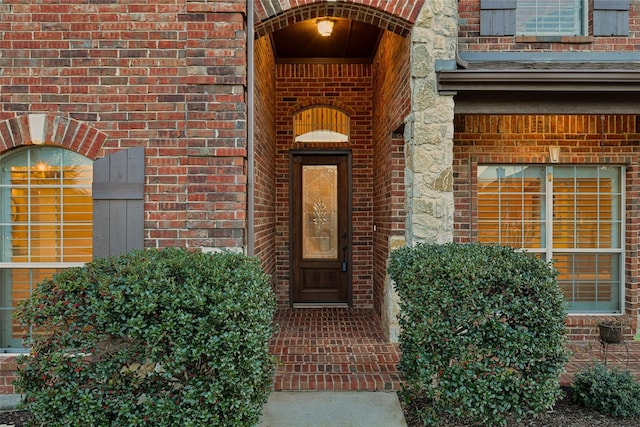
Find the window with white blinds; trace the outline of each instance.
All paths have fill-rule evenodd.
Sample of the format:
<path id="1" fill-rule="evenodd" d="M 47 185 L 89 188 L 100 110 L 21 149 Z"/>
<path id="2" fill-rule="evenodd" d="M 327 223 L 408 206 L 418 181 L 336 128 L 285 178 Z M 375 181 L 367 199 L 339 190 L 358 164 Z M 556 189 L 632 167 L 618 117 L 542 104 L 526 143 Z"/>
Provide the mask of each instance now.
<path id="1" fill-rule="evenodd" d="M 552 261 L 559 272 L 558 282 L 562 289 L 570 312 L 600 313 L 616 313 L 621 311 L 623 280 L 622 270 L 623 254 L 623 197 L 622 168 L 609 166 L 480 165 L 478 169 L 477 213 L 478 217 L 478 241 L 485 243 L 496 243 L 537 253 L 546 260 Z"/>
<path id="2" fill-rule="evenodd" d="M 516 11 L 516 30 L 517 34 L 528 35 L 563 35 L 574 36 L 585 35 L 587 26 L 586 17 L 587 6 L 585 0 L 518 0 Z"/>
<path id="3" fill-rule="evenodd" d="M 0 249 L 0 348 L 9 349 L 21 348 L 22 331 L 12 318 L 16 305 L 30 295 L 35 284 L 64 268 L 89 262 L 92 257 L 93 210 L 92 191 L 92 161 L 78 154 L 57 147 L 33 146 L 11 152 L 0 159 L 0 191 L 1 195 L 0 216 L 0 234 L 2 243 Z"/>

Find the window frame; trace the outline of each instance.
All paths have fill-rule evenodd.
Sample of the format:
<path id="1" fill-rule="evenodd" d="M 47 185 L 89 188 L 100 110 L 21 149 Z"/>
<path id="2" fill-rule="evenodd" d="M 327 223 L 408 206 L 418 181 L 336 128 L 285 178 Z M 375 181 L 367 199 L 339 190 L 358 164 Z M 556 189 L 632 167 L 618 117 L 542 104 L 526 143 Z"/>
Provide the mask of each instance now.
<path id="1" fill-rule="evenodd" d="M 625 180 L 626 170 L 624 166 L 611 164 L 581 165 L 513 164 L 503 163 L 499 164 L 485 163 L 478 163 L 475 176 L 476 184 L 475 200 L 476 208 L 480 207 L 480 176 L 484 167 L 494 168 L 507 167 L 533 167 L 544 168 L 544 208 L 542 225 L 545 235 L 540 248 L 516 248 L 526 252 L 539 254 L 546 262 L 553 262 L 554 255 L 561 254 L 573 255 L 586 254 L 613 254 L 618 257 L 617 268 L 618 277 L 617 290 L 617 310 L 569 309 L 576 302 L 566 299 L 568 315 L 605 315 L 620 314 L 624 312 L 626 270 L 625 266 L 626 224 L 626 185 Z M 600 247 L 599 244 L 592 248 L 586 248 L 572 247 L 554 247 L 554 226 L 560 223 L 553 218 L 554 200 L 559 193 L 554 187 L 554 169 L 558 167 L 568 167 L 590 169 L 596 170 L 602 167 L 608 167 L 616 170 L 619 181 L 619 191 L 606 193 L 619 197 L 619 204 L 618 208 L 619 216 L 619 236 L 617 236 L 617 248 L 614 243 L 607 247 Z M 480 241 L 479 235 L 481 223 L 480 217 L 476 216 L 476 240 Z M 588 304 L 596 304 L 595 299 Z M 574 168 L 574 180 L 577 175 Z M 498 217 L 498 221 L 502 223 L 502 218 Z M 503 244 L 499 240 L 494 243 Z"/>
<path id="2" fill-rule="evenodd" d="M 589 12 L 589 4 L 588 0 L 571 0 L 581 2 L 580 16 L 575 18 L 573 22 L 580 25 L 580 33 L 570 32 L 564 32 L 559 29 L 558 31 L 521 31 L 519 25 L 520 19 L 520 15 L 523 9 L 529 8 L 520 4 L 520 0 L 518 0 L 516 4 L 516 13 L 515 34 L 519 36 L 550 37 L 557 36 L 566 36 L 570 37 L 575 36 L 587 36 L 589 32 L 588 18 Z M 534 19 L 538 20 L 542 17 L 538 14 L 540 5 L 533 6 L 535 15 Z M 564 0 L 556 0 L 558 3 L 558 14 L 560 11 L 560 3 Z M 560 17 L 558 17 L 558 23 L 560 23 Z M 531 0 L 536 2 L 539 0 Z M 575 5 L 573 7 L 575 11 Z"/>
<path id="3" fill-rule="evenodd" d="M 293 115 L 293 130 L 294 142 L 299 143 L 348 143 L 350 138 L 350 117 L 346 112 L 338 108 L 331 106 L 314 104 L 303 109 L 297 112 Z"/>
<path id="4" fill-rule="evenodd" d="M 60 261 L 35 261 L 31 259 L 31 236 L 28 232 L 27 261 L 7 261 L 0 258 L 0 277 L 2 281 L 0 289 L 3 305 L 0 306 L 0 322 L 1 334 L 4 335 L 12 328 L 13 322 L 9 320 L 9 326 L 5 323 L 8 319 L 12 319 L 15 307 L 12 295 L 14 283 L 4 283 L 4 275 L 21 270 L 29 276 L 28 290 L 30 296 L 38 282 L 34 276 L 38 270 L 49 271 L 54 269 L 54 273 L 45 273 L 44 276 L 48 276 L 62 270 L 73 267 L 83 266 L 93 258 L 93 243 L 87 261 L 64 261 L 64 237 L 60 244 Z M 64 176 L 60 175 L 59 184 L 44 187 L 60 189 L 60 221 L 55 223 L 60 225 L 60 230 L 64 232 L 64 225 L 74 224 L 74 220 L 64 221 L 65 206 L 63 193 L 65 189 L 89 189 L 88 197 L 92 199 L 91 191 L 93 178 L 92 176 L 93 162 L 83 155 L 59 146 L 27 146 L 14 151 L 4 153 L 0 158 L 4 160 L 24 151 L 26 158 L 26 168 L 33 162 L 31 158 L 33 151 L 44 149 L 61 151 L 61 161 L 56 167 L 65 167 L 74 166 L 73 161 L 65 163 L 63 152 L 72 153 L 74 159 L 84 159 L 83 166 L 90 166 L 92 170 L 88 172 L 91 182 L 83 184 L 65 184 Z M 11 214 L 4 211 L 11 208 L 11 197 L 3 197 L 3 203 L 6 199 L 7 204 L 1 204 L 2 213 L 0 225 L 3 244 L 10 247 L 2 249 L 9 252 L 13 250 L 11 231 L 6 236 L 4 228 L 12 226 Z M 19 341 L 10 334 L 5 338 L 6 342 L 0 342 L 0 352 L 7 353 L 24 353 L 28 349 L 16 343 Z M 0 192 L 10 192 L 13 188 L 23 188 L 27 190 L 29 206 L 31 206 L 31 192 L 40 187 L 32 187 L 30 179 L 26 185 L 20 185 L 16 186 L 10 182 L 0 181 Z M 29 216 L 25 224 L 29 230 L 34 223 Z M 93 233 L 93 214 L 89 225 Z M 30 207 L 27 212 L 32 215 Z"/>

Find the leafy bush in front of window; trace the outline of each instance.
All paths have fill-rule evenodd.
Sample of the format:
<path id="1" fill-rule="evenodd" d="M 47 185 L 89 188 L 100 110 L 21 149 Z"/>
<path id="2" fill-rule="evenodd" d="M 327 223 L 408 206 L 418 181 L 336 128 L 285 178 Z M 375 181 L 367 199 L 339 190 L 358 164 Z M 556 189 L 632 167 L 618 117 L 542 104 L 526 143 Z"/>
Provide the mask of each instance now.
<path id="1" fill-rule="evenodd" d="M 636 382 L 630 372 L 617 369 L 608 369 L 603 363 L 597 363 L 584 368 L 575 375 L 571 388 L 574 400 L 578 403 L 588 408 L 593 409 L 603 414 L 621 418 L 626 418 L 640 415 L 640 383 Z"/>
<path id="2" fill-rule="evenodd" d="M 161 250 L 135 251 L 117 258 L 95 260 L 81 268 L 71 268 L 40 284 L 18 314 L 19 320 L 33 329 L 27 341 L 32 353 L 23 358 L 16 385 L 24 394 L 24 405 L 32 413 L 34 425 L 61 426 L 251 426 L 257 423 L 271 388 L 273 376 L 273 361 L 268 352 L 268 342 L 273 333 L 272 319 L 276 303 L 267 277 L 255 259 L 232 253 L 207 254 L 173 248 Z"/>
<path id="3" fill-rule="evenodd" d="M 508 416 L 518 419 L 540 413 L 552 407 L 560 394 L 559 377 L 567 360 L 564 300 L 556 281 L 556 272 L 551 266 L 529 254 L 498 246 L 446 244 L 442 245 L 421 245 L 401 248 L 392 253 L 389 268 L 401 301 L 399 321 L 401 326 L 400 343 L 402 354 L 399 366 L 405 377 L 404 399 L 409 405 L 413 402 L 430 402 L 420 408 L 420 415 L 425 425 L 437 425 L 439 416 L 445 413 L 484 425 L 505 424 Z"/>

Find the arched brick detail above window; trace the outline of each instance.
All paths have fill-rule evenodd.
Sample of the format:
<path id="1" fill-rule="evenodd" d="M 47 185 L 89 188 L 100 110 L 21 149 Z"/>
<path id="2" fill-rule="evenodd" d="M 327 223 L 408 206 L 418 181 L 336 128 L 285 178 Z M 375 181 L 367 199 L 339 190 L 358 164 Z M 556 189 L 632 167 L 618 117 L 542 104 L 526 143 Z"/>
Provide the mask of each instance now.
<path id="1" fill-rule="evenodd" d="M 360 0 L 350 0 L 339 2 L 328 2 L 324 0 L 300 0 L 293 2 L 289 0 L 256 0 L 255 12 L 256 22 L 255 29 L 256 37 L 264 36 L 294 23 L 325 16 L 350 19 L 364 22 L 403 36 L 407 36 L 424 4 L 424 0 L 394 0 L 382 1 Z M 376 3 L 379 7 L 371 6 Z"/>
<path id="2" fill-rule="evenodd" d="M 6 120 L 0 122 L 0 154 L 12 148 L 28 145 L 54 145 L 66 148 L 95 161 L 107 137 L 106 134 L 87 124 L 74 119 L 55 115 L 35 113 L 23 115 Z"/>

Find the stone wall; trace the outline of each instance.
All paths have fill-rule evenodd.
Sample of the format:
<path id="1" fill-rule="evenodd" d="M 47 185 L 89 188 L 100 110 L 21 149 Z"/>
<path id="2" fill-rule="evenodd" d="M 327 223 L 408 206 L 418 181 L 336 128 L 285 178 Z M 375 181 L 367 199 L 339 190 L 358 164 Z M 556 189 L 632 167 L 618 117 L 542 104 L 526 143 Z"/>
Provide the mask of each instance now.
<path id="1" fill-rule="evenodd" d="M 437 93 L 436 70 L 436 60 L 454 60 L 456 51 L 457 5 L 456 0 L 436 0 L 425 3 L 412 32 L 412 54 L 411 58 L 412 96 L 411 114 L 408 118 L 405 130 L 407 171 L 406 175 L 407 195 L 407 244 L 414 244 L 420 242 L 443 243 L 453 241 L 453 219 L 454 211 L 452 187 L 453 181 L 452 162 L 454 105 L 452 96 L 442 96 Z"/>
<path id="2" fill-rule="evenodd" d="M 400 238 L 404 242 L 405 226 L 405 189 L 404 184 L 405 162 L 403 130 L 405 120 L 409 113 L 411 100 L 410 89 L 410 39 L 386 31 L 381 40 L 373 65 L 373 85 L 374 89 L 373 106 L 373 154 L 374 174 L 373 197 L 374 209 L 373 252 L 374 256 L 373 271 L 373 286 L 374 310 L 381 318 L 383 330 L 388 331 L 396 317 L 390 316 L 388 296 L 392 294 L 393 290 L 386 272 L 389 254 L 392 247 L 391 240 Z"/>
<path id="3" fill-rule="evenodd" d="M 391 236 L 389 242 L 390 250 L 406 244 L 414 245 L 419 242 L 440 243 L 452 241 L 454 225 L 453 180 L 453 128 L 454 106 L 452 96 L 440 96 L 437 91 L 436 72 L 436 60 L 456 60 L 457 4 L 456 0 L 436 0 L 425 3 L 411 33 L 411 106 L 404 131 L 405 145 L 404 150 L 405 156 L 406 236 Z M 383 324 L 390 341 L 396 341 L 400 332 L 397 319 L 399 298 L 387 276 L 384 285 Z"/>

